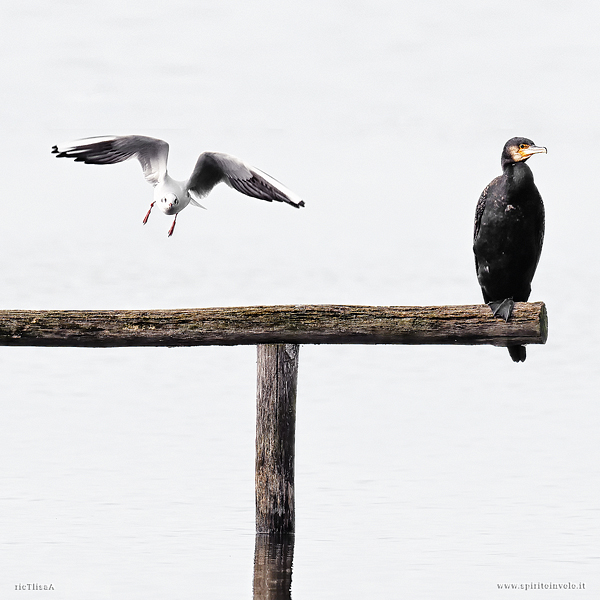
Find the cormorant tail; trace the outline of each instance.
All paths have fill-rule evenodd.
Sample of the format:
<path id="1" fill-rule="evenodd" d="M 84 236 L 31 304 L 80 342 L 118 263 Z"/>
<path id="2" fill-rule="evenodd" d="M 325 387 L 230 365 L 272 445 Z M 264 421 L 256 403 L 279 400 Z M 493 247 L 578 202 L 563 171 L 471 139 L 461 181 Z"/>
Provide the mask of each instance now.
<path id="1" fill-rule="evenodd" d="M 526 359 L 526 347 L 522 345 L 515 345 L 513 346 L 507 346 L 508 350 L 511 357 L 514 362 L 524 362 Z"/>

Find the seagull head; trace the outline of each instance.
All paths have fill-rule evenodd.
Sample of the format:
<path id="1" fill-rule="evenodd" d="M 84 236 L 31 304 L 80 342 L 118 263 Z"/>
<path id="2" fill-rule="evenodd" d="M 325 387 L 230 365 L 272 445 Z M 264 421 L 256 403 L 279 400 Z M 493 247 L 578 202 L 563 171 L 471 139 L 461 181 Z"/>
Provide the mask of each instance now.
<path id="1" fill-rule="evenodd" d="M 161 197 L 159 202 L 159 206 L 163 213 L 168 215 L 172 215 L 178 213 L 181 209 L 180 202 L 176 194 L 172 193 L 168 193 Z"/>

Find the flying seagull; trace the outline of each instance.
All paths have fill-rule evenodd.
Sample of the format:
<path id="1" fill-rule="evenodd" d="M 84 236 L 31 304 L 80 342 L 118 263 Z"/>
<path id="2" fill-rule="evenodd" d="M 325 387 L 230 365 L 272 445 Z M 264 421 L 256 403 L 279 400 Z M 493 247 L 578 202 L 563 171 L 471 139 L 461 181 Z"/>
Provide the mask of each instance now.
<path id="1" fill-rule="evenodd" d="M 284 202 L 296 208 L 304 207 L 305 203 L 295 194 L 269 175 L 233 156 L 217 152 L 205 152 L 200 155 L 189 179 L 183 182 L 172 180 L 167 171 L 168 143 L 162 140 L 143 136 L 132 135 L 128 136 L 103 136 L 87 138 L 68 143 L 53 146 L 52 151 L 59 158 L 71 158 L 78 162 L 89 164 L 115 164 L 135 157 L 139 160 L 146 180 L 154 186 L 154 198 L 143 221 L 145 225 L 155 203 L 166 215 L 175 215 L 167 236 L 172 236 L 175 227 L 177 216 L 188 204 L 204 208 L 198 201 L 208 194 L 219 182 L 224 182 L 234 189 L 248 196 L 271 202 L 273 201 Z"/>

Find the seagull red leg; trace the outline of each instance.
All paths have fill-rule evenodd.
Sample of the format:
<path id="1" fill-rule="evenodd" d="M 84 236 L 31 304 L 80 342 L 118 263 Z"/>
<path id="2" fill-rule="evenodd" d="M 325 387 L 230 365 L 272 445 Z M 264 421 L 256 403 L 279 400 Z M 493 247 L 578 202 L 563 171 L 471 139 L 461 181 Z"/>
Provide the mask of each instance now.
<path id="1" fill-rule="evenodd" d="M 143 224 L 145 225 L 146 224 L 151 212 L 154 205 L 155 205 L 155 202 L 156 201 L 152 202 L 148 211 L 146 215 L 143 220 Z"/>
<path id="2" fill-rule="evenodd" d="M 168 237 L 171 237 L 173 233 L 176 223 L 176 221 L 178 213 L 174 215 L 176 216 L 175 217 L 171 226 L 171 227 L 168 232 Z"/>

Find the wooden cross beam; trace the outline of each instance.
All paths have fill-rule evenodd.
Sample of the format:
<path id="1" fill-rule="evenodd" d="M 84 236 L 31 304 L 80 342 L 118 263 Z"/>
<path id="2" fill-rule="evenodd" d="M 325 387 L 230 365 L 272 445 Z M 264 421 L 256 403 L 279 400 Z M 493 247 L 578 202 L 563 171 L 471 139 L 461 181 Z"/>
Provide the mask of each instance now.
<path id="1" fill-rule="evenodd" d="M 161 310 L 104 310 L 98 311 L 0 310 L 0 346 L 88 347 L 257 345 L 258 353 L 256 451 L 256 533 L 291 534 L 295 529 L 294 472 L 295 418 L 299 344 L 490 344 L 498 346 L 546 343 L 548 328 L 545 304 L 538 303 L 517 303 L 509 323 L 494 317 L 486 305 L 406 307 L 335 305 L 300 305 Z"/>
<path id="2" fill-rule="evenodd" d="M 315 344 L 490 344 L 498 346 L 545 343 L 547 335 L 547 318 L 544 303 L 517 303 L 509 323 L 494 317 L 486 305 L 409 307 L 338 305 L 296 305 L 157 310 L 116 310 L 74 311 L 0 310 L 0 345 L 96 347 L 163 346 L 249 345 L 280 343 Z"/>

